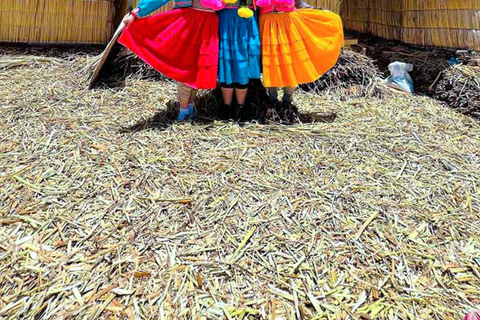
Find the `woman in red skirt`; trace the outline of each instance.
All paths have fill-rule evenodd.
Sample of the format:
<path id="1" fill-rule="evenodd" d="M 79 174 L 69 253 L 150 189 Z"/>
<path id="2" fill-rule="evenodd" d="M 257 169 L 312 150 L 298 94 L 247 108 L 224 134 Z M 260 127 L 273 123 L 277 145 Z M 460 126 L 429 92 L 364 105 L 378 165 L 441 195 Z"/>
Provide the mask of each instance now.
<path id="1" fill-rule="evenodd" d="M 193 116 L 195 110 L 193 102 L 198 89 L 214 89 L 216 85 L 218 66 L 219 43 L 218 18 L 216 11 L 222 9 L 225 4 L 220 0 L 175 0 L 175 9 L 170 11 L 144 18 L 152 12 L 167 4 L 170 0 L 141 0 L 137 7 L 124 20 L 126 27 L 119 39 L 120 43 L 132 51 L 153 68 L 166 76 L 179 82 L 178 93 L 180 108 L 178 120 L 186 120 Z"/>

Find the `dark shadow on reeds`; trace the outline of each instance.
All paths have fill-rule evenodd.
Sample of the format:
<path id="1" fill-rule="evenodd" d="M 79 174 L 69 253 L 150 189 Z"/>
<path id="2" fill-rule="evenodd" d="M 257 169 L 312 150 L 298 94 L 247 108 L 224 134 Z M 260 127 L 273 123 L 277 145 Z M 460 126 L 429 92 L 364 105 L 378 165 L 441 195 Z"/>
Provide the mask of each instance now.
<path id="1" fill-rule="evenodd" d="M 222 102 L 222 94 L 220 88 L 213 90 L 203 90 L 199 92 L 196 102 L 196 117 L 190 121 L 195 124 L 202 125 L 208 125 L 215 121 L 232 122 L 236 122 L 242 125 L 249 123 L 288 125 L 303 123 L 325 122 L 329 123 L 334 121 L 337 115 L 333 113 L 310 113 L 306 114 L 300 113 L 297 107 L 293 105 L 287 107 L 283 106 L 279 103 L 273 106 L 270 103 L 268 95 L 265 89 L 259 80 L 254 80 L 250 83 L 249 92 L 246 100 L 245 109 L 240 119 L 233 115 L 233 107 L 230 113 L 219 112 Z M 149 129 L 165 130 L 175 123 L 178 115 L 179 106 L 177 101 L 171 100 L 166 104 L 166 108 L 160 111 L 151 117 L 140 121 L 132 126 L 121 130 L 122 133 L 136 132 Z"/>
<path id="2" fill-rule="evenodd" d="M 100 54 L 103 49 L 104 45 L 93 45 L 71 44 L 64 44 L 28 43 L 6 42 L 0 42 L 0 55 L 29 55 L 56 58 L 60 58 L 68 61 L 72 59 L 72 57 L 77 58 L 80 56 L 94 56 Z"/>

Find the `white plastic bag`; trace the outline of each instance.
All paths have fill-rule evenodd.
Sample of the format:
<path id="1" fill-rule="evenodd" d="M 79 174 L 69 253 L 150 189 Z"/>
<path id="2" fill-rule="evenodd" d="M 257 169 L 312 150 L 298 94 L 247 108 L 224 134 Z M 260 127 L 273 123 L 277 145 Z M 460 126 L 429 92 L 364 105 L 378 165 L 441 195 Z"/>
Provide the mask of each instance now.
<path id="1" fill-rule="evenodd" d="M 413 81 L 411 77 L 408 72 L 411 72 L 413 69 L 413 65 L 411 64 L 400 62 L 393 62 L 388 67 L 391 74 L 385 81 L 387 85 L 399 90 L 406 92 L 413 93 L 414 91 L 414 86 Z"/>

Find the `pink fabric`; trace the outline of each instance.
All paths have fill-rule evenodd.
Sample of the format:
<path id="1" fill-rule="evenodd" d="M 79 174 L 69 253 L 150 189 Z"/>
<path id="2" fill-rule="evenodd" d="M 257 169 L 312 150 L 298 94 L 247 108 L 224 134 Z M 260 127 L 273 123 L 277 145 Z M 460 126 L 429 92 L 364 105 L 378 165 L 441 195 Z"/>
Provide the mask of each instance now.
<path id="1" fill-rule="evenodd" d="M 476 311 L 478 312 L 474 312 L 467 314 L 465 318 L 463 319 L 466 320 L 480 320 L 480 310 Z"/>
<path id="2" fill-rule="evenodd" d="M 293 7 L 286 7 L 270 6 L 272 7 L 260 8 L 260 12 L 264 14 L 274 12 L 290 12 L 295 11 L 295 8 Z"/>
<path id="3" fill-rule="evenodd" d="M 295 10 L 295 1 L 293 0 L 257 0 L 256 2 L 256 6 L 260 7 L 260 12 L 263 13 L 269 13 L 274 11 L 279 12 L 291 12 Z"/>
<path id="4" fill-rule="evenodd" d="M 218 67 L 219 40 L 218 29 L 218 17 L 216 12 L 209 12 L 197 10 L 190 8 L 172 10 L 149 17 L 137 20 L 124 30 L 119 39 L 120 43 L 135 53 L 144 61 L 161 73 L 168 77 L 197 89 L 215 89 Z"/>
<path id="5" fill-rule="evenodd" d="M 223 9 L 237 9 L 237 10 L 242 7 L 240 6 L 227 6 Z M 248 8 L 253 9 L 254 9 L 254 6 L 248 6 Z"/>
<path id="6" fill-rule="evenodd" d="M 222 9 L 225 8 L 225 3 L 221 0 L 200 0 L 200 3 L 203 7 L 211 9 L 217 11 Z"/>

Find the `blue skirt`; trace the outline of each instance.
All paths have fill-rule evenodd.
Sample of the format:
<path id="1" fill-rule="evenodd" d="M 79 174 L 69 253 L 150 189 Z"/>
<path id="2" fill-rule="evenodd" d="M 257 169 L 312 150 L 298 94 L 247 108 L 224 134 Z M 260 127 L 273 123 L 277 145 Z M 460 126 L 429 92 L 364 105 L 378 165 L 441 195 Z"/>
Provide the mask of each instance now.
<path id="1" fill-rule="evenodd" d="M 237 9 L 224 9 L 218 12 L 219 16 L 219 28 L 220 32 L 219 43 L 219 55 L 218 78 L 219 82 L 229 84 L 235 83 L 242 84 L 247 84 L 250 79 L 259 79 L 261 72 L 261 47 L 257 15 L 247 19 L 238 16 Z"/>

